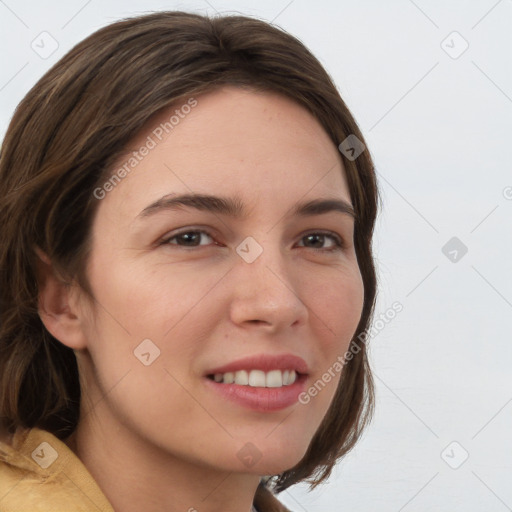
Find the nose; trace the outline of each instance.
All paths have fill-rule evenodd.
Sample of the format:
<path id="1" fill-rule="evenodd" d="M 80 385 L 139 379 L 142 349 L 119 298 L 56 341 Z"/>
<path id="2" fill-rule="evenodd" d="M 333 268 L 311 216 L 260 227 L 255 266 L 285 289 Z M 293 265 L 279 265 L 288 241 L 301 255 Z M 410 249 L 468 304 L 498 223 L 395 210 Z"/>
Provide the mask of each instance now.
<path id="1" fill-rule="evenodd" d="M 230 272 L 233 292 L 230 309 L 231 320 L 236 324 L 244 327 L 253 326 L 268 333 L 274 333 L 287 328 L 303 325 L 307 322 L 309 312 L 307 306 L 301 298 L 300 278 L 286 262 L 284 257 L 279 248 L 264 247 L 263 251 L 254 262 L 248 263 L 241 258 L 236 261 L 234 269 Z"/>

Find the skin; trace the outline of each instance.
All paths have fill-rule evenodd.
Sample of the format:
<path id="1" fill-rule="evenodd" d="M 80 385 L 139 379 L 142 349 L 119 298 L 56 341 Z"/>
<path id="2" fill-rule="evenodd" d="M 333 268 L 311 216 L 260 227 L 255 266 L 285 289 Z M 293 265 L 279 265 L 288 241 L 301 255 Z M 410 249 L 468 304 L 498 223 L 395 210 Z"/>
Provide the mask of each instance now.
<path id="1" fill-rule="evenodd" d="M 290 214 L 295 203 L 313 199 L 333 198 L 351 202 L 340 153 L 316 119 L 302 107 L 284 96 L 228 86 L 196 97 L 198 105 L 100 202 L 94 222 L 92 251 L 86 269 L 96 301 L 91 303 L 77 286 L 64 287 L 55 276 L 47 258 L 41 253 L 40 315 L 48 330 L 77 354 L 83 391 L 81 419 L 75 434 L 67 441 L 99 484 L 116 511 L 168 511 L 231 512 L 250 511 L 260 475 L 278 474 L 301 461 L 335 394 L 340 373 L 311 401 L 274 412 L 254 412 L 216 395 L 204 385 L 205 371 L 249 355 L 295 353 L 310 366 L 306 390 L 346 351 L 361 316 L 364 290 L 353 243 L 354 218 L 336 211 L 301 218 Z M 187 208 L 159 212 L 142 220 L 136 218 L 145 207 L 166 194 L 193 192 L 241 198 L 249 216 L 238 219 L 226 215 Z M 246 263 L 235 250 L 248 235 L 254 238 L 264 250 L 254 262 Z M 161 354 L 147 367 L 133 354 L 143 339 L 151 339 Z M 254 444 L 262 456 L 256 464 L 247 468 L 236 454 L 248 441 Z M 196 236 L 194 245 L 180 237 L 159 245 L 160 241 L 194 228 L 206 229 L 207 234 Z M 328 230 L 344 240 L 340 249 L 329 236 L 310 239 L 305 235 Z M 139 149 L 151 132 L 150 126 L 136 137 L 128 149 Z M 153 127 L 170 118 L 175 106 L 150 122 Z"/>

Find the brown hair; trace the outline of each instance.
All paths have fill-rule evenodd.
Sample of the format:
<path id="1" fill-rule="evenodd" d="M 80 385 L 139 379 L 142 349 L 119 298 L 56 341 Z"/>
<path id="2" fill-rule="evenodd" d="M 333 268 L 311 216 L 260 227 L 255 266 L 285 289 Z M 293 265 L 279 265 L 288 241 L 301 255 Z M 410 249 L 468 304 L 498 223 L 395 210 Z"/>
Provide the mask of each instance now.
<path id="1" fill-rule="evenodd" d="M 79 417 L 80 387 L 75 354 L 47 332 L 38 314 L 38 294 L 35 246 L 45 252 L 65 282 L 75 279 L 89 296 L 93 296 L 85 274 L 92 225 L 98 202 L 92 192 L 110 176 L 112 164 L 150 118 L 184 96 L 196 95 L 228 84 L 281 93 L 309 110 L 319 121 L 336 146 L 351 134 L 364 141 L 361 132 L 325 69 L 298 39 L 263 21 L 242 16 L 209 17 L 182 12 L 160 12 L 120 21 L 100 29 L 74 47 L 39 80 L 18 106 L 6 133 L 0 157 L 0 416 L 11 433 L 17 426 L 44 428 L 63 440 L 75 430 Z M 345 365 L 334 400 L 301 462 L 273 479 L 277 493 L 308 477 L 312 488 L 329 476 L 336 461 L 352 449 L 373 414 L 374 398 L 373 384 L 364 343 L 358 353 Z M 354 244 L 364 284 L 364 306 L 354 339 L 369 328 L 375 306 L 376 280 L 371 243 L 379 199 L 372 160 L 367 149 L 355 160 L 343 156 L 352 202 L 356 214 Z"/>

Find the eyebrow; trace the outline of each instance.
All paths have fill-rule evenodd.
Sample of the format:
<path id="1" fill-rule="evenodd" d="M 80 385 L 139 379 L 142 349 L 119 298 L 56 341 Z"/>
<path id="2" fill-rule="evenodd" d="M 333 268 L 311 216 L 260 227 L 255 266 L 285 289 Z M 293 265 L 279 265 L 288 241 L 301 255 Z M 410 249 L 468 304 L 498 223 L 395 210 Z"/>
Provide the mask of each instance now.
<path id="1" fill-rule="evenodd" d="M 247 217 L 247 212 L 240 198 L 220 197 L 211 195 L 190 193 L 180 195 L 170 194 L 162 197 L 149 205 L 145 208 L 137 215 L 137 219 L 144 219 L 162 211 L 177 210 L 183 207 L 193 208 L 198 210 L 227 215 L 234 218 L 243 218 Z M 325 198 L 327 199 L 317 199 L 296 204 L 290 215 L 307 216 L 319 215 L 331 212 L 339 212 L 350 216 L 355 219 L 356 217 L 355 212 L 351 204 L 342 199 Z"/>

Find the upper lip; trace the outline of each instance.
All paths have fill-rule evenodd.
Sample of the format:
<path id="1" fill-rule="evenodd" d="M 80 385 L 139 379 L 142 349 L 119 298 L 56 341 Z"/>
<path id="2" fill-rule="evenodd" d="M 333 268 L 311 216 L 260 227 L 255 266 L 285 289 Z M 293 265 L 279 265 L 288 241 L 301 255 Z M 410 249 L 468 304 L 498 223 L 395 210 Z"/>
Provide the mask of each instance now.
<path id="1" fill-rule="evenodd" d="M 230 372 L 234 372 L 242 370 L 261 370 L 267 372 L 273 370 L 294 370 L 298 373 L 303 374 L 307 374 L 309 370 L 306 361 L 298 356 L 291 354 L 276 355 L 264 354 L 249 356 L 212 369 L 207 371 L 206 375 L 211 375 Z"/>

